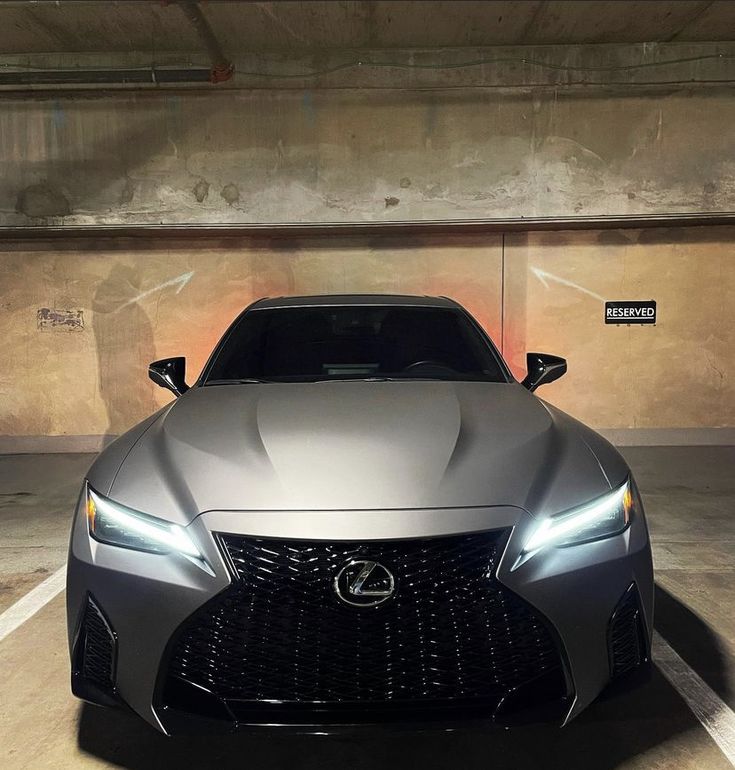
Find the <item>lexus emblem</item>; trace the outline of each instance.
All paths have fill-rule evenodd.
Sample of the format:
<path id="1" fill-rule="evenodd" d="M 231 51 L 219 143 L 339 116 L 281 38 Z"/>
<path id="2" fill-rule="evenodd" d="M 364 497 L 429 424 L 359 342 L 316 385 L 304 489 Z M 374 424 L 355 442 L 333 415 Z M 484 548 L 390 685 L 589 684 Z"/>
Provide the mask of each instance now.
<path id="1" fill-rule="evenodd" d="M 379 605 L 386 601 L 395 593 L 395 579 L 391 572 L 385 567 L 379 563 L 371 560 L 351 560 L 340 570 L 334 580 L 334 589 L 338 597 L 347 604 L 362 607 L 370 607 Z"/>

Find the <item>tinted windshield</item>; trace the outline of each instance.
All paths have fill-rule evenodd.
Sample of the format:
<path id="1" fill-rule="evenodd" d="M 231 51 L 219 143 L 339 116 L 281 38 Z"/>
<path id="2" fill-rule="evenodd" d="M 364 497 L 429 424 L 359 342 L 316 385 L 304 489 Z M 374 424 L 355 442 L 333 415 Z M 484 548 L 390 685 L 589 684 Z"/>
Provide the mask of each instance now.
<path id="1" fill-rule="evenodd" d="M 372 378 L 507 381 L 497 356 L 470 319 L 459 310 L 426 307 L 374 306 L 325 306 L 321 307 L 296 307 L 253 310 L 244 314 L 221 344 L 206 375 L 205 383 L 245 380 L 286 381 L 311 381 L 335 379 L 367 379 Z"/>

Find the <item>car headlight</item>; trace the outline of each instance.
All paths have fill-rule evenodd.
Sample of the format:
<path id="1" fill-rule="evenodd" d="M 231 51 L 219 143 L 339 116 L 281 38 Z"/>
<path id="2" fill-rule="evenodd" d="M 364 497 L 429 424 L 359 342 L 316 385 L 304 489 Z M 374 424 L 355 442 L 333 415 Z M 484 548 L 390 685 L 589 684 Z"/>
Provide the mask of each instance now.
<path id="1" fill-rule="evenodd" d="M 629 478 L 623 485 L 604 495 L 569 511 L 543 520 L 531 534 L 524 545 L 520 561 L 524 561 L 535 552 L 549 546 L 559 547 L 576 545 L 621 534 L 628 526 L 635 507 L 635 494 Z"/>
<path id="2" fill-rule="evenodd" d="M 102 496 L 86 485 L 86 515 L 89 533 L 92 538 L 103 543 L 145 552 L 160 554 L 178 553 L 186 557 L 211 574 L 212 570 L 186 530 L 182 527 L 133 510 Z"/>

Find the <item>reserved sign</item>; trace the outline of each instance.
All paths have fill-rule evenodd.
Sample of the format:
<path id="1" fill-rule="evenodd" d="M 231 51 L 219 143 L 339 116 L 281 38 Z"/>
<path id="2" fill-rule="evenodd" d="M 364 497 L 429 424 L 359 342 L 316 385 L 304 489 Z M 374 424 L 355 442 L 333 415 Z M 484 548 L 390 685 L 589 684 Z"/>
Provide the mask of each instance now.
<path id="1" fill-rule="evenodd" d="M 656 324 L 656 301 L 652 300 L 648 301 L 605 301 L 605 324 Z"/>

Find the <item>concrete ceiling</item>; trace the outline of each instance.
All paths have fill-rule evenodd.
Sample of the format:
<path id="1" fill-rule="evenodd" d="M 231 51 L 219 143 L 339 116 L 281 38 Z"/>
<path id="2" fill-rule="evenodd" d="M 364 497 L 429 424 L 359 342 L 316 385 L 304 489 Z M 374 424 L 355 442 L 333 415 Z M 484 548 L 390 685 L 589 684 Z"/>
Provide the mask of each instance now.
<path id="1" fill-rule="evenodd" d="M 510 45 L 722 41 L 735 39 L 735 3 L 731 0 L 625 0 L 586 2 L 567 0 L 425 0 L 314 2 L 226 2 L 210 0 L 201 5 L 225 51 L 232 56 L 243 53 L 348 49 L 419 48 Z M 4 54 L 121 52 L 186 53 L 202 50 L 197 35 L 176 4 L 150 0 L 111 2 L 69 0 L 60 2 L 4 2 L 0 4 L 0 49 Z"/>

